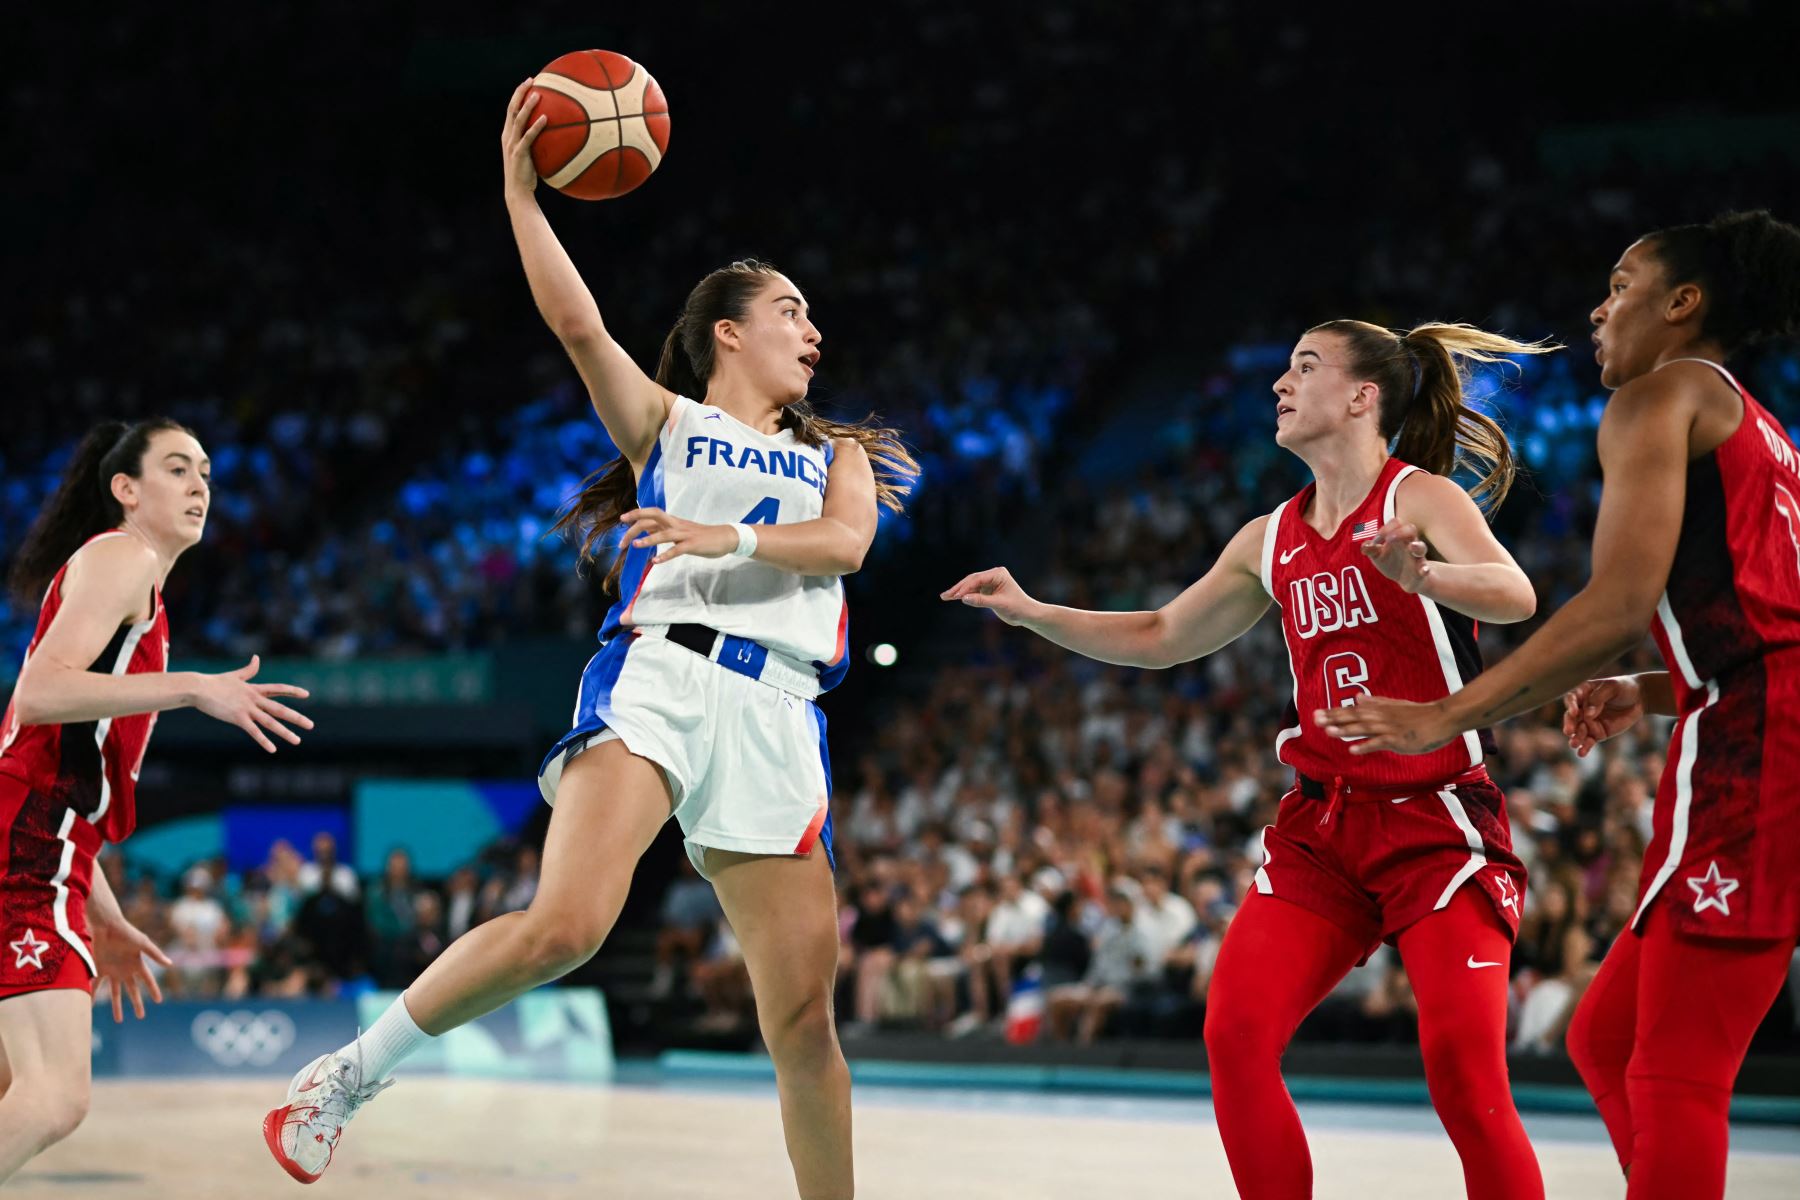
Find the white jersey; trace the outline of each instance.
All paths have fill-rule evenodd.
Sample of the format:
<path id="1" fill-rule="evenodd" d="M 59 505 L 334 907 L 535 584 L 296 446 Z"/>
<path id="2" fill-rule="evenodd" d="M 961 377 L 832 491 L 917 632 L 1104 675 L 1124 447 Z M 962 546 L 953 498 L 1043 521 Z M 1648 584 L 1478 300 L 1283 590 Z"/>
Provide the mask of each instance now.
<path id="1" fill-rule="evenodd" d="M 654 548 L 627 548 L 620 580 L 620 599 L 607 614 L 601 640 L 609 640 L 622 628 L 692 623 L 751 640 L 819 671 L 821 688 L 833 687 L 847 668 L 847 600 L 838 576 L 804 576 L 748 558 L 684 556 L 668 562 L 656 560 Z M 755 430 L 717 408 L 677 396 L 638 483 L 638 504 L 704 524 L 789 524 L 820 518 L 833 447 L 806 445 L 787 429 L 772 435 Z"/>

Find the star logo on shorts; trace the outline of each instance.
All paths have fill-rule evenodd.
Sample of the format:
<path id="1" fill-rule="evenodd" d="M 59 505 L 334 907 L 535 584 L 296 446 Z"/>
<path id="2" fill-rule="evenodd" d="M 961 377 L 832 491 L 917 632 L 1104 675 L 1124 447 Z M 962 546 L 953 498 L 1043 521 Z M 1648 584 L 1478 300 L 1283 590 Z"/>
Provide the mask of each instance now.
<path id="1" fill-rule="evenodd" d="M 41 954 L 50 948 L 50 942 L 37 939 L 34 931 L 27 929 L 24 938 L 11 942 L 10 947 L 16 955 L 14 969 L 21 969 L 28 966 L 39 970 L 43 969 Z"/>
<path id="2" fill-rule="evenodd" d="M 1503 870 L 1495 872 L 1495 878 L 1501 906 L 1511 910 L 1515 916 L 1519 915 L 1517 887 L 1510 875 Z"/>
<path id="3" fill-rule="evenodd" d="M 1730 915 L 1727 897 L 1739 888 L 1739 881 L 1734 878 L 1722 877 L 1717 864 L 1714 860 L 1703 876 L 1687 878 L 1686 882 L 1696 895 L 1694 911 L 1698 913 L 1714 907 L 1724 915 Z"/>

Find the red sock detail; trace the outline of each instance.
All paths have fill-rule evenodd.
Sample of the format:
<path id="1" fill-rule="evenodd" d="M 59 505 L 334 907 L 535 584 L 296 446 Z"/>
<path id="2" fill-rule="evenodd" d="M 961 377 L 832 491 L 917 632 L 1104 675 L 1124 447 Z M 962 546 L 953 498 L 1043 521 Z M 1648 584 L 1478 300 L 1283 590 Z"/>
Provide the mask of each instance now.
<path id="1" fill-rule="evenodd" d="M 1361 957 L 1366 947 L 1338 926 L 1297 905 L 1252 891 L 1226 932 L 1208 991 L 1205 1034 L 1216 1120 L 1241 1200 L 1305 1200 L 1312 1195 L 1312 1166 L 1297 1111 L 1280 1075 L 1280 1058 L 1299 1023 Z"/>

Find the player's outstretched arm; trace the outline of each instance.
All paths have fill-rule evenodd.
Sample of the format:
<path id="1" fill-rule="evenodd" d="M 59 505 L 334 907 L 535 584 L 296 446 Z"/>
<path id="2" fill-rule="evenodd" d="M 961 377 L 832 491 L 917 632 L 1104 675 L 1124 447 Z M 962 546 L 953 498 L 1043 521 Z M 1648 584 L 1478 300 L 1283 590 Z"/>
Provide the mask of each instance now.
<path id="1" fill-rule="evenodd" d="M 313 721 L 275 700 L 276 696 L 307 698 L 306 690 L 292 685 L 252 683 L 258 660 L 237 671 L 213 675 L 191 672 L 114 674 L 90 669 L 121 626 L 140 618 L 160 568 L 154 551 L 135 538 L 109 538 L 95 542 L 76 553 L 63 580 L 60 608 L 37 648 L 27 658 L 14 690 L 14 714 L 21 726 L 83 722 L 190 706 L 241 728 L 268 751 L 275 750 L 264 729 L 297 745 L 300 739 L 283 722 L 310 729 Z"/>
<path id="2" fill-rule="evenodd" d="M 586 385 L 592 405 L 615 444 L 630 462 L 642 465 L 667 415 L 673 397 L 647 376 L 607 332 L 595 300 L 535 200 L 537 173 L 530 150 L 547 119 L 533 116 L 536 100 L 528 80 L 515 90 L 508 107 L 502 138 L 506 206 L 532 295 L 543 318 L 562 343 Z"/>
<path id="3" fill-rule="evenodd" d="M 1363 545 L 1363 552 L 1379 570 L 1406 590 L 1481 622 L 1516 623 L 1534 615 L 1537 601 L 1532 583 L 1494 534 L 1471 497 L 1452 480 L 1420 472 L 1409 476 L 1399 484 L 1395 518 Z"/>
<path id="4" fill-rule="evenodd" d="M 1207 574 L 1158 611 L 1100 612 L 1045 604 L 1028 596 L 1004 567 L 971 574 L 940 595 L 942 599 L 991 610 L 1009 624 L 1022 626 L 1058 645 L 1099 661 L 1125 666 L 1164 668 L 1210 654 L 1246 633 L 1266 611 L 1271 601 L 1260 577 L 1260 556 L 1268 517 L 1263 516 L 1242 527 Z"/>

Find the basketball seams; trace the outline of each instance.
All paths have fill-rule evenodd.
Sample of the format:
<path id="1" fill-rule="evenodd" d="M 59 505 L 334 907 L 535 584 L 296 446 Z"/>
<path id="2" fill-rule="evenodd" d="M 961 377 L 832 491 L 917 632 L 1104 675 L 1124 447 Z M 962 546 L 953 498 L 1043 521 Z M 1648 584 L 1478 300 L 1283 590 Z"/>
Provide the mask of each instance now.
<path id="1" fill-rule="evenodd" d="M 542 174 L 551 186 L 586 199 L 610 198 L 634 189 L 658 166 L 665 150 L 669 113 L 666 95 L 642 65 L 620 55 L 588 50 L 565 56 L 534 77 L 534 85 L 574 106 L 587 119 L 558 121 L 544 126 L 544 132 L 560 131 L 566 138 L 572 131 L 587 129 L 581 145 L 555 171 Z M 600 160 L 610 156 L 614 159 L 609 174 Z M 636 112 L 625 112 L 627 101 L 635 101 Z M 611 127 L 609 139 L 601 130 L 608 123 Z M 611 112 L 593 115 L 602 105 Z M 624 154 L 629 151 L 635 156 L 629 164 Z"/>

